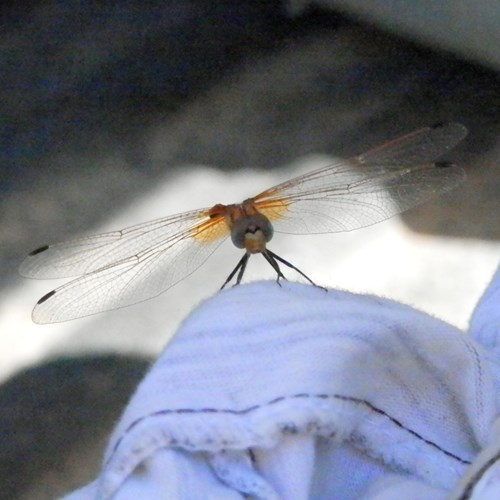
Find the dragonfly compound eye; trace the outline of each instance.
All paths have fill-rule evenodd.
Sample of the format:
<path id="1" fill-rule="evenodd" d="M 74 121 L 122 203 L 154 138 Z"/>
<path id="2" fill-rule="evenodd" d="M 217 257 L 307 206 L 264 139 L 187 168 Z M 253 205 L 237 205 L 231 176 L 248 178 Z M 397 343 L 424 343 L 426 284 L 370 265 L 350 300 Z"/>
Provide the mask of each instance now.
<path id="1" fill-rule="evenodd" d="M 259 238 L 262 244 L 262 247 L 265 248 L 265 243 L 269 242 L 272 239 L 274 231 L 270 221 L 263 215 L 259 213 L 247 216 L 243 216 L 234 220 L 231 230 L 231 238 L 234 245 L 239 248 L 245 248 L 249 250 L 247 242 Z"/>

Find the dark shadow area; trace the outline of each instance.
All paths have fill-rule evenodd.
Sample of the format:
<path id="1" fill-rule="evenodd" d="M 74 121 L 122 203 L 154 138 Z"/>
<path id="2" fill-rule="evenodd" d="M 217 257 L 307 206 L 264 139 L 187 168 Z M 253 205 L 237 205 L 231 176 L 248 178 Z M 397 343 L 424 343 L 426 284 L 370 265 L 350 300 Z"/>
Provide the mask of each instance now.
<path id="1" fill-rule="evenodd" d="M 0 432 L 2 444 L 0 454 L 0 482 L 3 498 L 29 500 L 53 499 L 94 479 L 100 468 L 105 447 L 111 431 L 132 393 L 148 368 L 149 362 L 145 359 L 101 355 L 97 357 L 82 357 L 59 359 L 21 372 L 0 386 Z"/>

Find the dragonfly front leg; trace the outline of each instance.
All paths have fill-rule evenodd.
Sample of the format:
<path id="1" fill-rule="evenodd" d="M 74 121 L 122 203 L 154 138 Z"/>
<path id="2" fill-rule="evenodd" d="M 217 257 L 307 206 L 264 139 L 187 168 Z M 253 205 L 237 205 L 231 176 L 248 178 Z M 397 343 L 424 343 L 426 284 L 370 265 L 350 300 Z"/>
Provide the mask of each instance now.
<path id="1" fill-rule="evenodd" d="M 240 284 L 250 255 L 246 252 L 233 270 L 223 284 L 220 289 L 221 290 L 230 282 L 238 271 L 237 279 L 235 285 Z"/>

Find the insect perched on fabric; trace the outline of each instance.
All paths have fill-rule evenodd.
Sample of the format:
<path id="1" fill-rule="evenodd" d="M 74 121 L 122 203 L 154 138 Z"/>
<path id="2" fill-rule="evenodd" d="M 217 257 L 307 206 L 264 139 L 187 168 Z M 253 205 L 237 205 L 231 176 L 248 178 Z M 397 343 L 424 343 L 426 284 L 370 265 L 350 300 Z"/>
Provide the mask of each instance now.
<path id="1" fill-rule="evenodd" d="M 27 277 L 42 279 L 80 276 L 72 281 L 44 295 L 35 306 L 32 317 L 36 323 L 53 323 L 77 318 L 129 305 L 155 297 L 179 282 L 199 268 L 229 235 L 236 247 L 246 251 L 221 288 L 236 276 L 236 285 L 241 281 L 250 255 L 261 253 L 277 274 L 277 280 L 284 278 L 279 263 L 288 266 L 314 284 L 306 274 L 267 248 L 274 231 L 292 234 L 312 234 L 348 231 L 374 224 L 421 203 L 434 195 L 451 189 L 466 177 L 463 169 L 449 163 L 434 161 L 465 137 L 468 129 L 455 122 L 423 128 L 386 143 L 359 156 L 324 167 L 286 181 L 240 203 L 227 205 L 217 204 L 210 208 L 195 210 L 139 224 L 126 229 L 41 247 L 31 252 L 20 268 L 20 273 Z"/>

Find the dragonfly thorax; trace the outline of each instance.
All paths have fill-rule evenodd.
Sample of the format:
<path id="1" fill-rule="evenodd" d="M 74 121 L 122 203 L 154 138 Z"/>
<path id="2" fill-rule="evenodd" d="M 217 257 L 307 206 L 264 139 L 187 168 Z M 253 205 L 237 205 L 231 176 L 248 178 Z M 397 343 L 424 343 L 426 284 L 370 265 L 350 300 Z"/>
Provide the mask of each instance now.
<path id="1" fill-rule="evenodd" d="M 250 253 L 259 253 L 266 249 L 266 243 L 272 239 L 274 230 L 271 223 L 265 216 L 259 213 L 242 216 L 233 221 L 231 229 L 231 238 L 234 245 L 239 248 L 244 248 Z"/>

